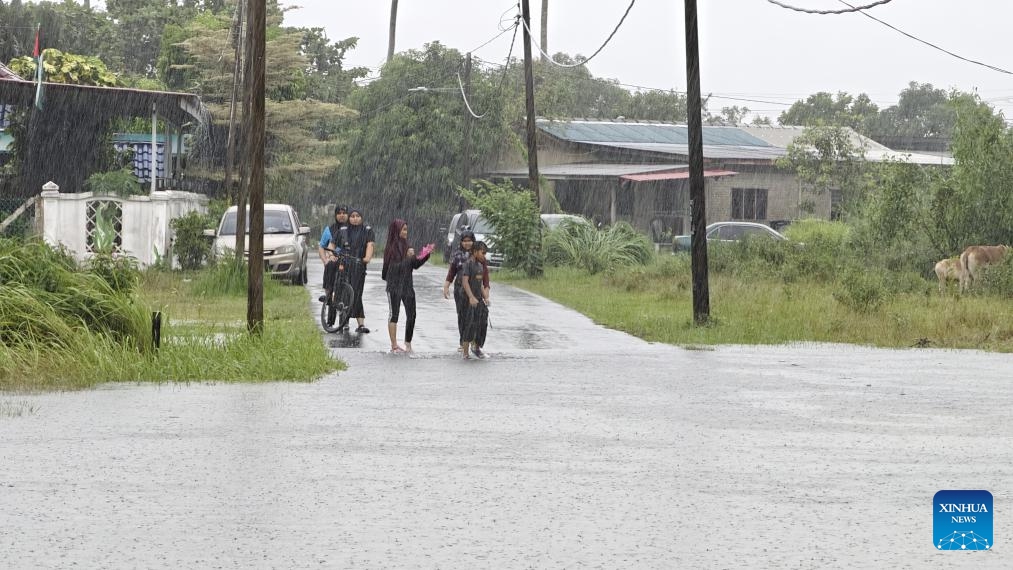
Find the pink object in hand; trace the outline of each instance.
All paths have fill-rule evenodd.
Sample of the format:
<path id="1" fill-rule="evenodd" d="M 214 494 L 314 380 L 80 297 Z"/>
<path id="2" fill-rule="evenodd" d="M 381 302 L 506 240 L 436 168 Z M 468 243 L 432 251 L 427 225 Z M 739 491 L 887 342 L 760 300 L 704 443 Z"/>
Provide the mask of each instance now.
<path id="1" fill-rule="evenodd" d="M 421 250 L 418 257 L 420 258 L 424 258 L 430 254 L 435 248 L 435 244 L 431 243 L 424 246 Z"/>

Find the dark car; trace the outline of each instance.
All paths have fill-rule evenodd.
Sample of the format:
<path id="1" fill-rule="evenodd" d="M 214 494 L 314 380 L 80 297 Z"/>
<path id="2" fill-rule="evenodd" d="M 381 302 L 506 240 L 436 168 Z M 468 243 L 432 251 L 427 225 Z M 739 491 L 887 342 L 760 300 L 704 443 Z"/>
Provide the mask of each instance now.
<path id="1" fill-rule="evenodd" d="M 745 239 L 759 239 L 788 240 L 785 236 L 763 224 L 747 222 L 726 221 L 728 222 L 718 222 L 708 225 L 706 229 L 707 242 L 736 242 Z M 689 251 L 691 247 L 691 235 L 680 235 L 673 238 L 673 252 L 680 251 Z"/>

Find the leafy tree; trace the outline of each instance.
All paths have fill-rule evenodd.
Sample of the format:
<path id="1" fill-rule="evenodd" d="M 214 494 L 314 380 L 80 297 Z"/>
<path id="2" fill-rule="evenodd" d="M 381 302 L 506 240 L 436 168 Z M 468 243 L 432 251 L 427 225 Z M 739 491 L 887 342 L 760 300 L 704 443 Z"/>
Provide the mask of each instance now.
<path id="1" fill-rule="evenodd" d="M 336 42 L 331 42 L 322 28 L 301 28 L 302 36 L 299 52 L 307 59 L 307 98 L 330 103 L 342 102 L 351 93 L 354 79 L 365 77 L 368 73 L 368 68 L 358 67 L 347 70 L 343 68 L 343 61 L 348 50 L 355 48 L 359 38 L 352 37 Z"/>
<path id="2" fill-rule="evenodd" d="M 518 188 L 510 182 L 498 184 L 483 180 L 477 180 L 474 190 L 462 188 L 459 193 L 473 206 L 481 210 L 484 218 L 496 228 L 496 240 L 493 245 L 504 257 L 504 266 L 519 269 L 532 276 L 540 275 L 542 271 L 540 224 L 539 211 L 535 201 L 533 192 L 527 189 Z"/>
<path id="3" fill-rule="evenodd" d="M 43 50 L 42 55 L 45 77 L 47 82 L 110 87 L 119 85 L 119 81 L 116 75 L 109 71 L 105 64 L 97 57 L 80 55 L 62 52 L 51 48 Z M 37 69 L 36 60 L 28 56 L 23 56 L 11 60 L 9 67 L 23 77 L 34 77 Z"/>
<path id="4" fill-rule="evenodd" d="M 24 3 L 15 1 L 7 3 L 0 2 L 0 61 L 9 61 L 20 56 L 32 55 L 34 47 L 35 28 L 38 24 L 42 29 L 43 48 L 56 47 L 66 52 L 95 56 L 107 62 L 117 69 L 119 61 L 114 55 L 115 24 L 105 12 L 89 10 L 75 1 Z"/>
<path id="5" fill-rule="evenodd" d="M 951 138 L 956 120 L 956 107 L 950 103 L 961 94 L 956 92 L 948 93 L 941 89 L 936 89 L 927 83 L 910 82 L 908 87 L 900 93 L 898 104 L 882 110 L 877 120 L 870 128 L 870 136 L 890 147 L 905 148 L 924 148 L 936 150 L 945 150 Z"/>
<path id="6" fill-rule="evenodd" d="M 450 214 L 458 208 L 457 188 L 464 184 L 469 172 L 479 172 L 493 161 L 506 141 L 513 140 L 506 125 L 498 75 L 475 70 L 472 74 L 470 104 L 481 119 L 472 119 L 457 88 L 457 74 L 463 67 L 462 53 L 435 42 L 420 50 L 411 50 L 397 54 L 384 67 L 382 77 L 351 94 L 350 105 L 360 113 L 351 123 L 341 158 L 342 163 L 333 180 L 335 198 L 362 206 L 372 221 L 408 216 L 416 236 L 435 236 L 437 226 L 447 223 Z M 419 87 L 447 88 L 447 91 L 421 91 L 412 89 Z M 469 121 L 471 126 L 471 145 L 467 145 L 466 137 Z"/>
<path id="7" fill-rule="evenodd" d="M 812 126 L 847 126 L 860 133 L 866 132 L 868 124 L 876 120 L 878 116 L 878 108 L 865 93 L 854 97 L 844 91 L 833 95 L 827 92 L 820 92 L 809 96 L 805 101 L 797 101 L 779 116 L 778 121 L 781 125 Z"/>
<path id="8" fill-rule="evenodd" d="M 848 215 L 857 207 L 866 182 L 865 176 L 866 172 L 863 149 L 852 139 L 852 130 L 838 126 L 816 126 L 808 128 L 788 145 L 787 154 L 776 161 L 777 166 L 795 172 L 804 190 L 815 196 L 825 196 L 836 190 L 841 192 L 841 214 Z M 815 203 L 810 200 L 801 205 L 802 210 L 810 214 L 814 213 Z"/>
<path id="9" fill-rule="evenodd" d="M 715 116 L 711 115 L 705 118 L 704 122 L 709 125 L 728 126 L 737 126 L 743 123 L 746 116 L 750 113 L 750 109 L 743 107 L 733 106 L 731 107 L 723 107 L 719 115 Z"/>

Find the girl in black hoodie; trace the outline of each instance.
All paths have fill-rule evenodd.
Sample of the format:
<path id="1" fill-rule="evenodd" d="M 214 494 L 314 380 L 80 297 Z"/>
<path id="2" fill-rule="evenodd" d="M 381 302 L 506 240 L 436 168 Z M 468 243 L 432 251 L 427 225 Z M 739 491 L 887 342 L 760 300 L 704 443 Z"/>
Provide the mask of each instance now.
<path id="1" fill-rule="evenodd" d="M 390 337 L 392 353 L 412 352 L 411 342 L 413 337 L 416 315 L 415 293 L 413 283 L 413 271 L 423 265 L 430 257 L 435 244 L 429 244 L 423 248 L 420 256 L 416 257 L 415 250 L 408 245 L 408 226 L 403 219 L 395 219 L 389 225 L 381 275 L 386 284 L 389 307 L 388 331 Z M 397 324 L 402 303 L 405 309 L 406 319 L 405 348 L 401 348 L 396 342 Z"/>

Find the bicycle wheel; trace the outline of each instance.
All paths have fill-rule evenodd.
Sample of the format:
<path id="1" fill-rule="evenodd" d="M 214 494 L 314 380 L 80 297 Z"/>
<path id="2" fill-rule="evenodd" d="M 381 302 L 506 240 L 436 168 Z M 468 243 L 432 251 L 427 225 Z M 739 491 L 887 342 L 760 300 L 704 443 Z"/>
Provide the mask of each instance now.
<path id="1" fill-rule="evenodd" d="M 340 283 L 335 292 L 335 304 L 338 314 L 338 328 L 346 327 L 351 317 L 351 312 L 354 301 L 354 291 L 350 284 L 346 283 Z"/>
<path id="2" fill-rule="evenodd" d="M 323 329 L 328 333 L 333 333 L 339 330 L 340 326 L 335 324 L 337 312 L 335 293 L 335 286 L 333 285 L 325 291 L 325 302 L 321 304 L 321 311 L 320 318 Z"/>

